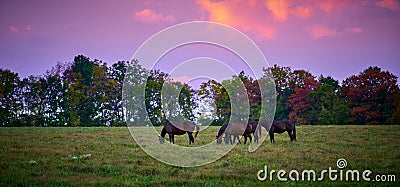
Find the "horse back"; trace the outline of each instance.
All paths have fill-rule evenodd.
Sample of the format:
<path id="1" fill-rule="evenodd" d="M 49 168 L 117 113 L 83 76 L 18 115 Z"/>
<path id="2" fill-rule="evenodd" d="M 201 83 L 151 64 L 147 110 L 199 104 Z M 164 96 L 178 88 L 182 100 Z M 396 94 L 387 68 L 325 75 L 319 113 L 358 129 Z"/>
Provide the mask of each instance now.
<path id="1" fill-rule="evenodd" d="M 228 134 L 235 135 L 243 135 L 243 134 L 246 130 L 247 126 L 247 123 L 230 123 L 227 128 L 225 132 Z"/>
<path id="2" fill-rule="evenodd" d="M 178 127 L 174 126 L 178 124 L 174 124 L 168 123 L 164 125 L 165 130 L 169 133 L 172 133 L 178 135 L 182 135 L 186 133 L 187 132 L 183 130 L 183 125 L 181 129 L 178 125 Z"/>
<path id="3" fill-rule="evenodd" d="M 188 121 L 187 121 L 183 122 L 184 129 L 183 127 L 183 129 L 188 132 L 195 132 L 196 124 L 194 122 Z"/>
<path id="4" fill-rule="evenodd" d="M 294 123 L 292 121 L 288 120 L 283 120 L 281 121 L 273 121 L 272 125 L 270 129 L 270 131 L 277 133 L 282 133 L 286 131 L 292 131 L 294 128 Z"/>
<path id="5" fill-rule="evenodd" d="M 187 121 L 183 122 L 179 122 L 171 123 L 167 123 L 171 126 L 172 126 L 174 127 L 170 129 L 173 130 L 173 131 L 179 133 L 177 132 L 183 131 L 180 133 L 190 132 L 194 132 L 195 130 L 195 126 L 196 126 L 194 122 Z"/>
<path id="6" fill-rule="evenodd" d="M 250 121 L 248 125 L 251 126 L 251 133 L 255 133 L 255 132 L 257 128 L 258 122 L 256 121 L 251 121 L 251 123 Z"/>

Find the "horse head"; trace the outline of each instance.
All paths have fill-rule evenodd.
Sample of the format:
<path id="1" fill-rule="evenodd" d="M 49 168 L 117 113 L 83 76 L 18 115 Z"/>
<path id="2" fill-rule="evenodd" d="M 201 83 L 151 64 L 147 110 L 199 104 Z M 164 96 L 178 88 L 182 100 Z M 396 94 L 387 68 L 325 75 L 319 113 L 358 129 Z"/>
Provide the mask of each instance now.
<path id="1" fill-rule="evenodd" d="M 161 144 L 163 144 L 165 140 L 163 137 L 159 136 L 159 140 Z"/>
<path id="2" fill-rule="evenodd" d="M 217 144 L 221 144 L 222 142 L 222 135 L 220 136 L 216 136 L 217 142 Z"/>

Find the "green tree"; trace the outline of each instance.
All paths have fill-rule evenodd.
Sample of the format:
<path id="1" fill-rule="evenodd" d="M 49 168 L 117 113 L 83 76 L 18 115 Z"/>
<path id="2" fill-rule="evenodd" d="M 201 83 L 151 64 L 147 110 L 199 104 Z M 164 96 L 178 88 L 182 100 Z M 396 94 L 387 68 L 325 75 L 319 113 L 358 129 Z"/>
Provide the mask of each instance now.
<path id="1" fill-rule="evenodd" d="M 113 64 L 110 69 L 109 67 L 107 72 L 108 82 L 108 88 L 111 90 L 108 90 L 109 95 L 108 96 L 108 101 L 111 109 L 110 109 L 112 113 L 111 116 L 112 120 L 111 121 L 111 125 L 116 126 L 125 126 L 126 124 L 124 121 L 124 111 L 122 105 L 122 88 L 124 81 L 125 73 L 128 66 L 130 64 L 138 63 L 137 61 L 133 61 L 130 63 L 126 61 L 117 61 L 119 62 Z"/>
<path id="2" fill-rule="evenodd" d="M 221 84 L 214 80 L 210 80 L 206 82 L 201 84 L 198 93 L 199 97 L 205 99 L 206 97 L 209 101 L 214 103 L 215 109 L 214 108 L 215 114 L 215 119 L 212 123 L 212 125 L 221 125 L 229 121 L 229 118 L 231 114 L 231 110 L 230 99 L 228 93 L 225 88 Z"/>
<path id="3" fill-rule="evenodd" d="M 277 96 L 276 97 L 276 106 L 275 119 L 280 120 L 289 119 L 289 116 L 290 110 L 287 106 L 287 103 L 291 94 L 293 94 L 294 90 L 291 84 L 292 76 L 293 78 L 293 73 L 290 67 L 281 67 L 274 64 L 273 66 L 266 69 L 264 69 L 264 74 L 268 74 L 268 72 L 271 72 L 275 83 Z"/>
<path id="4" fill-rule="evenodd" d="M 17 119 L 17 113 L 19 109 L 19 105 L 22 104 L 16 100 L 17 96 L 18 96 L 16 92 L 19 85 L 20 81 L 18 74 L 10 71 L 11 70 L 6 70 L 0 69 L 0 116 L 2 116 L 0 119 L 0 124 L 3 126 L 12 126 L 15 122 Z"/>
<path id="5" fill-rule="evenodd" d="M 148 103 L 145 98 L 145 94 L 143 94 L 143 91 L 146 87 L 146 82 L 149 75 L 149 71 L 145 69 L 140 65 L 138 61 L 135 60 L 130 63 L 131 64 L 126 66 L 126 71 L 121 71 L 125 65 L 120 63 L 117 68 L 114 68 L 115 72 L 111 75 L 113 76 L 124 84 L 122 90 L 123 103 L 121 103 L 123 106 L 122 111 L 126 118 L 128 125 L 139 125 L 137 126 L 147 125 L 149 121 L 147 111 L 146 104 Z M 124 74 L 124 78 L 122 78 L 121 74 Z"/>
<path id="6" fill-rule="evenodd" d="M 79 55 L 74 58 L 74 61 L 69 70 L 66 70 L 65 75 L 64 83 L 68 88 L 66 93 L 67 107 L 66 111 L 69 121 L 72 126 L 96 126 L 101 125 L 100 120 L 96 118 L 97 114 L 98 114 L 99 106 L 96 106 L 96 97 L 97 91 L 95 88 L 93 79 L 94 73 L 95 63 L 88 58 L 82 55 Z"/>
<path id="7" fill-rule="evenodd" d="M 321 75 L 319 79 L 320 86 L 314 91 L 309 93 L 309 99 L 312 104 L 312 109 L 308 112 L 313 115 L 312 120 L 313 118 L 315 124 L 344 124 L 348 123 L 349 114 L 349 110 L 348 106 L 343 99 L 338 96 L 338 92 L 339 86 L 338 81 L 333 79 L 332 77 L 324 77 Z"/>

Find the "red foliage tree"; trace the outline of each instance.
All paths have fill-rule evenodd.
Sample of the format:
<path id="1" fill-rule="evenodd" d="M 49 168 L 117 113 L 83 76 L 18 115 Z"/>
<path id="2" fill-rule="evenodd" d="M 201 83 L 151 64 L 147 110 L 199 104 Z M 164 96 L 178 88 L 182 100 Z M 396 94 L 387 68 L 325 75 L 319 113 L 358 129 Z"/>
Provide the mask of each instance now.
<path id="1" fill-rule="evenodd" d="M 300 87 L 296 88 L 294 92 L 289 98 L 289 100 L 287 104 L 287 107 L 291 109 L 291 111 L 289 115 L 289 119 L 296 123 L 301 124 L 312 124 L 312 117 L 315 116 L 308 111 L 312 111 L 313 105 L 310 100 L 309 97 L 309 93 L 315 91 L 318 87 L 319 83 L 314 77 L 310 76 L 307 77 L 303 79 L 302 87 Z"/>
<path id="2" fill-rule="evenodd" d="M 399 89 L 397 82 L 397 77 L 388 71 L 382 71 L 381 68 L 375 67 L 369 67 L 358 75 L 354 75 L 343 81 L 341 91 L 345 99 L 348 103 L 350 107 L 350 111 L 351 115 L 350 122 L 356 124 L 385 124 L 390 122 L 390 118 L 394 112 L 395 107 L 393 103 L 394 103 L 396 93 L 398 93 Z"/>

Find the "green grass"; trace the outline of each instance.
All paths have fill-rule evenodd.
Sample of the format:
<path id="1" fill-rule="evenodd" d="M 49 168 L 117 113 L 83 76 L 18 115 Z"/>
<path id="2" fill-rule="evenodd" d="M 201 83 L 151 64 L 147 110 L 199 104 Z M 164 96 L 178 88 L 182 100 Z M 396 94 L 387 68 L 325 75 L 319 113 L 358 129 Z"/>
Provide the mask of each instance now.
<path id="1" fill-rule="evenodd" d="M 252 153 L 247 152 L 247 145 L 240 144 L 225 156 L 214 163 L 199 167 L 189 168 L 181 168 L 164 164 L 152 158 L 139 148 L 130 135 L 127 128 L 96 128 L 92 127 L 60 128 L 0 128 L 0 186 L 40 186 L 44 185 L 59 186 L 101 185 L 114 186 L 171 186 L 175 185 L 194 186 L 248 186 L 271 185 L 310 186 L 321 185 L 325 186 L 348 185 L 399 185 L 400 175 L 400 126 L 297 126 L 297 142 L 291 143 L 287 134 L 275 135 L 276 144 L 271 144 L 266 140 L 259 149 Z M 340 158 L 346 158 L 348 165 L 345 169 L 370 170 L 375 174 L 396 174 L 396 182 L 381 183 L 377 182 L 368 182 L 328 181 L 326 176 L 323 182 L 298 181 L 280 182 L 275 176 L 273 181 L 258 181 L 256 174 L 267 165 L 269 169 L 290 171 L 294 169 L 300 171 L 310 169 L 321 171 L 329 167 L 336 168 L 336 161 Z M 206 144 L 215 138 L 218 127 L 210 127 L 200 133 L 194 146 Z M 185 136 L 176 136 L 176 143 L 187 146 L 189 139 Z M 84 158 L 83 154 L 91 154 L 89 158 Z"/>

